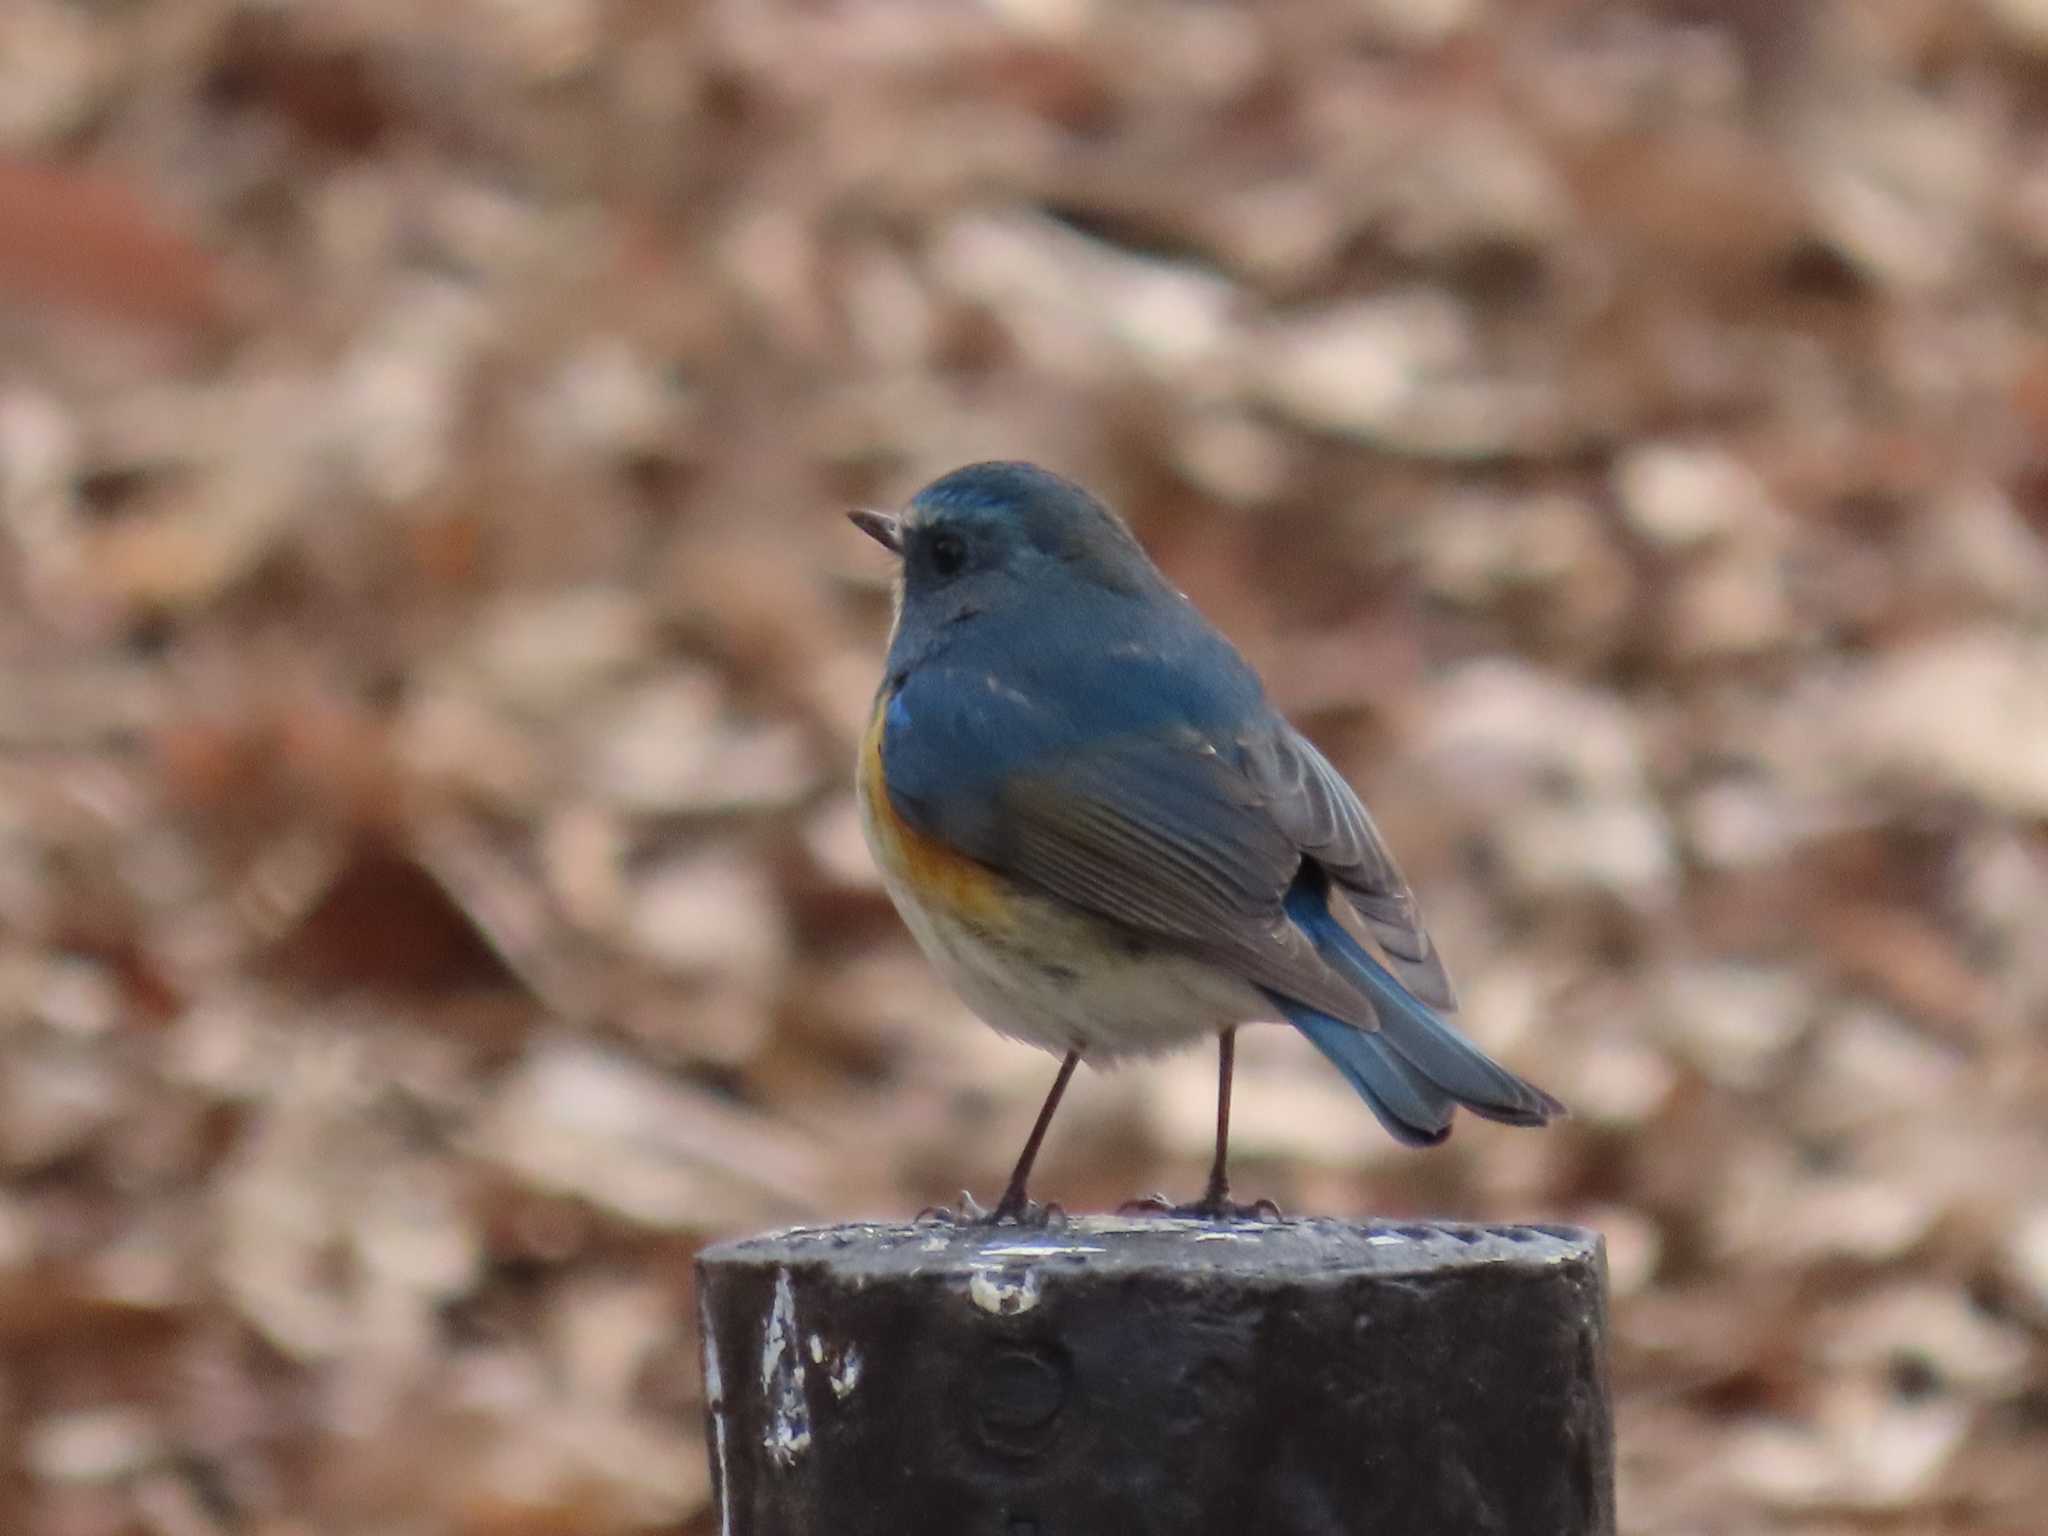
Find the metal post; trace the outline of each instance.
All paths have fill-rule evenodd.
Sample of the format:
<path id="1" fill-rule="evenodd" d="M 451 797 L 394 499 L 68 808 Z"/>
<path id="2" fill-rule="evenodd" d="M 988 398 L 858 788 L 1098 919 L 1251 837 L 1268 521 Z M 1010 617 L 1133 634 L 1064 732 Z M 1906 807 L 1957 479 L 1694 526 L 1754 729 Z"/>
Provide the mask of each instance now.
<path id="1" fill-rule="evenodd" d="M 1121 1217 L 1076 1219 L 1050 1228 L 861 1225 L 792 1231 L 711 1247 L 699 1257 L 709 1441 L 723 1536 L 1459 1536 L 1610 1536 L 1614 1529 L 1612 1427 L 1605 1368 L 1604 1254 L 1598 1235 L 1571 1227 L 1353 1226 L 1322 1220 L 1229 1223 Z"/>

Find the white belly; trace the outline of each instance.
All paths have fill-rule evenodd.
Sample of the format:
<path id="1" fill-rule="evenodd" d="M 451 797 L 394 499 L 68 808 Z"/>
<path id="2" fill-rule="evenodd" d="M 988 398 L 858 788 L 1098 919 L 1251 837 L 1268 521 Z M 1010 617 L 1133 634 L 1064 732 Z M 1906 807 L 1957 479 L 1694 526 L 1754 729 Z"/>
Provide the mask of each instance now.
<path id="1" fill-rule="evenodd" d="M 976 1014 L 1001 1033 L 1059 1054 L 1079 1048 L 1090 1061 L 1162 1052 L 1213 1035 L 1230 1025 L 1273 1017 L 1273 1006 L 1247 983 L 1201 961 L 1158 949 L 1127 944 L 1103 925 L 1035 897 L 1019 896 L 1010 904 L 1016 917 L 998 932 L 986 925 L 919 906 L 885 867 L 885 883 L 902 917 L 933 964 Z"/>

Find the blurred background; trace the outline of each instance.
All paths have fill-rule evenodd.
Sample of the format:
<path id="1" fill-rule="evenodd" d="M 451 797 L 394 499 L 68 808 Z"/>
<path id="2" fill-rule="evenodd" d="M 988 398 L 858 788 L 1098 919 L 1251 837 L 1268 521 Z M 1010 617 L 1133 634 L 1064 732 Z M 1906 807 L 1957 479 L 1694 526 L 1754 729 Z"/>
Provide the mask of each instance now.
<path id="1" fill-rule="evenodd" d="M 839 516 L 981 456 L 1037 458 L 1108 496 L 1367 796 L 1424 899 L 1478 1039 L 1573 1103 L 1576 1119 L 1542 1135 L 1467 1122 L 1440 1152 L 1399 1150 L 1302 1040 L 1261 1029 L 1240 1047 L 1238 1188 L 1310 1211 L 1590 1222 L 1610 1241 L 1626 1531 L 2021 1535 L 2048 1520 L 2048 6 L 2041 1 L 1272 0 L 450 0 L 8 0 L 0 10 L 0 1528 L 24 1536 L 709 1532 L 689 1259 L 707 1240 L 793 1220 L 895 1215 L 1001 1182 L 1055 1065 L 974 1025 L 916 956 L 869 869 L 848 785 L 887 622 L 886 561 Z M 1077 1209 L 1198 1190 L 1209 1146 L 1213 1052 L 1081 1078 L 1053 1132 L 1035 1190 Z"/>

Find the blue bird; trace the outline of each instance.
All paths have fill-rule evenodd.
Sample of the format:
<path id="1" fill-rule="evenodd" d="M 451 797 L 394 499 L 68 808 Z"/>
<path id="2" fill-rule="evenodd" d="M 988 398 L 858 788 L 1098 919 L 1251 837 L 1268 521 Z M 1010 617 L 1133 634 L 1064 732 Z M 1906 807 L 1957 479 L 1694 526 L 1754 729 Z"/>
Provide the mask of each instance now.
<path id="1" fill-rule="evenodd" d="M 1406 881 L 1362 803 L 1316 748 L 1274 711 L 1254 670 L 1156 567 L 1121 520 L 1083 488 L 1029 463 L 970 464 L 925 486 L 899 515 L 858 509 L 850 519 L 899 559 L 893 634 L 857 770 L 865 833 L 894 903 L 928 957 L 976 1013 L 998 1031 L 1060 1055 L 1063 1063 L 992 1220 L 1023 1218 L 1032 1162 L 1078 1062 L 1160 1052 L 1212 1034 L 1221 1042 L 1215 1160 L 1196 1214 L 1230 1215 L 1227 1155 L 1234 1036 L 1241 1023 L 1291 1022 L 1339 1069 L 1395 1139 L 1422 1147 L 1447 1138 L 1456 1108 L 1511 1125 L 1538 1126 L 1564 1113 L 1561 1103 L 1491 1060 L 1452 1026 L 1454 992 Z M 1379 954 L 1357 940 L 1338 915 L 1346 903 Z"/>

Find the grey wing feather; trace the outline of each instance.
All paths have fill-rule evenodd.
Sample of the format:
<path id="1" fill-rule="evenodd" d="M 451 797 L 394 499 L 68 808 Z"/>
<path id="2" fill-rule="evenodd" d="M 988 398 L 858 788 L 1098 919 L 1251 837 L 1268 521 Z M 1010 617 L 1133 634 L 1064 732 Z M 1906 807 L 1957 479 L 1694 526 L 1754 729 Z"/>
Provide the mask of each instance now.
<path id="1" fill-rule="evenodd" d="M 1286 918 L 1281 902 L 1299 867 L 1302 851 L 1265 808 L 1260 792 L 1238 769 L 1205 744 L 1125 740 L 1110 748 L 1065 757 L 1053 770 L 1016 777 L 1002 789 L 1001 841 L 979 854 L 1007 873 L 1110 918 L 1135 932 L 1165 938 L 1226 961 L 1252 982 L 1274 988 L 1362 1029 L 1377 1027 L 1371 1002 L 1325 964 L 1309 937 Z"/>
<path id="2" fill-rule="evenodd" d="M 1395 859 L 1359 798 L 1313 744 L 1284 722 L 1275 722 L 1273 728 L 1239 740 L 1240 765 L 1277 826 L 1302 852 L 1314 858 L 1344 890 L 1402 984 L 1421 1001 L 1443 1013 L 1457 1012 L 1453 985 L 1425 927 L 1417 903 Z"/>

